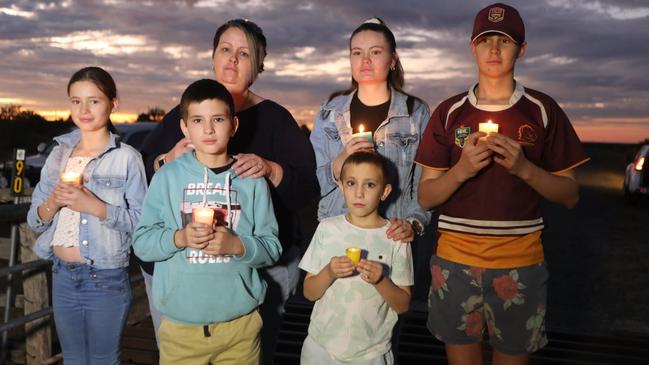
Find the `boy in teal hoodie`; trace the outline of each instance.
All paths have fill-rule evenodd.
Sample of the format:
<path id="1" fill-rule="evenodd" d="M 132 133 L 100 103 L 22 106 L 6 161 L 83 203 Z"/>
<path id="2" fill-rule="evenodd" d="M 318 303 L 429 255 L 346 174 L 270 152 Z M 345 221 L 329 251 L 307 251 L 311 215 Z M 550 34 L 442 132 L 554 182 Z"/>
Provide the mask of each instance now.
<path id="1" fill-rule="evenodd" d="M 233 99 L 225 87 L 213 80 L 204 79 L 195 82 L 186 89 L 181 98 L 181 129 L 194 146 L 194 150 L 162 167 L 153 178 L 144 201 L 140 223 L 134 234 L 133 249 L 143 261 L 156 261 L 153 283 L 153 301 L 164 317 L 159 330 L 160 350 L 160 364 L 258 364 L 260 352 L 259 333 L 262 323 L 257 309 L 265 297 L 266 285 L 257 272 L 257 268 L 273 265 L 281 255 L 281 245 L 278 238 L 278 229 L 267 184 L 264 179 L 239 179 L 231 168 L 234 161 L 227 153 L 227 143 L 236 130 L 239 122 L 234 114 Z M 213 213 L 212 224 L 195 222 L 198 211 Z"/>

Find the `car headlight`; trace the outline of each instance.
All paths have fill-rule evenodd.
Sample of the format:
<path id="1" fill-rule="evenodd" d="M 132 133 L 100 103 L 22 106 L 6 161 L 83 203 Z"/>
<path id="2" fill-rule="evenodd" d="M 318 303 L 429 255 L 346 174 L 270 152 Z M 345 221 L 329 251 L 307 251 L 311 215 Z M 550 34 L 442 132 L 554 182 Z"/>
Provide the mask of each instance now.
<path id="1" fill-rule="evenodd" d="M 645 158 L 640 156 L 636 162 L 634 167 L 636 171 L 642 171 L 645 160 Z"/>

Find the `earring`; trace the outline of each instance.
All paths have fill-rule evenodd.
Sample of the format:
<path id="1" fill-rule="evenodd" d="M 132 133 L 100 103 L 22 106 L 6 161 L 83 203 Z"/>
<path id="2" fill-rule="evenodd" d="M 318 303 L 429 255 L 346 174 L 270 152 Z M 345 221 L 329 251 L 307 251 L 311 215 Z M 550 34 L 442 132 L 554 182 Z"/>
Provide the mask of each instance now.
<path id="1" fill-rule="evenodd" d="M 392 65 L 390 68 L 391 71 L 395 71 L 395 65 Z"/>

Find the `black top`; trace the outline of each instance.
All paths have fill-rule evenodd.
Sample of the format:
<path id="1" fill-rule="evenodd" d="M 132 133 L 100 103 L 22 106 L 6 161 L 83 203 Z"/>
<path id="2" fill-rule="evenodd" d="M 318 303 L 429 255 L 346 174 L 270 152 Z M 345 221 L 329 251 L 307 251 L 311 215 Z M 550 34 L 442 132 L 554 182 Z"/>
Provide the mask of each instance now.
<path id="1" fill-rule="evenodd" d="M 210 168 L 210 169 L 213 173 L 217 175 L 230 169 L 235 162 L 235 160 L 232 160 L 223 166 L 214 168 Z"/>
<path id="2" fill-rule="evenodd" d="M 383 103 L 375 106 L 368 106 L 362 103 L 358 97 L 358 93 L 355 93 L 350 104 L 350 123 L 354 133 L 359 132 L 359 125 L 362 124 L 365 131 L 376 131 L 380 124 L 387 119 L 387 117 L 390 105 L 390 99 Z"/>
<path id="3" fill-rule="evenodd" d="M 319 191 L 316 174 L 315 156 L 307 135 L 300 128 L 290 113 L 280 105 L 270 100 L 265 100 L 236 114 L 239 120 L 239 126 L 236 133 L 231 139 L 228 146 L 228 154 L 233 155 L 240 153 L 253 153 L 263 158 L 279 164 L 283 169 L 283 178 L 278 186 L 274 187 L 269 183 L 273 205 L 279 228 L 279 237 L 284 248 L 300 242 L 303 238 L 294 216 L 296 212 L 316 197 Z M 149 134 L 141 147 L 147 178 L 150 181 L 154 173 L 153 164 L 157 156 L 170 150 L 183 136 L 180 126 L 180 108 L 176 105 Z M 152 265 L 142 265 L 146 272 L 153 273 Z"/>

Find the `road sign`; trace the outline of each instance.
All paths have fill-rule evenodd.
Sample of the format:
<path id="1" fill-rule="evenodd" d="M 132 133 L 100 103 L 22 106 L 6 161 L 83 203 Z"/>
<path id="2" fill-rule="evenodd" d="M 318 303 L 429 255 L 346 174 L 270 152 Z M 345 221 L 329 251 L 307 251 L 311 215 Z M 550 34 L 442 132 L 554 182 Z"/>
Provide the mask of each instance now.
<path id="1" fill-rule="evenodd" d="M 14 149 L 14 155 L 15 157 L 12 172 L 12 192 L 14 196 L 18 196 L 22 194 L 24 187 L 24 180 L 25 158 L 25 149 Z"/>

